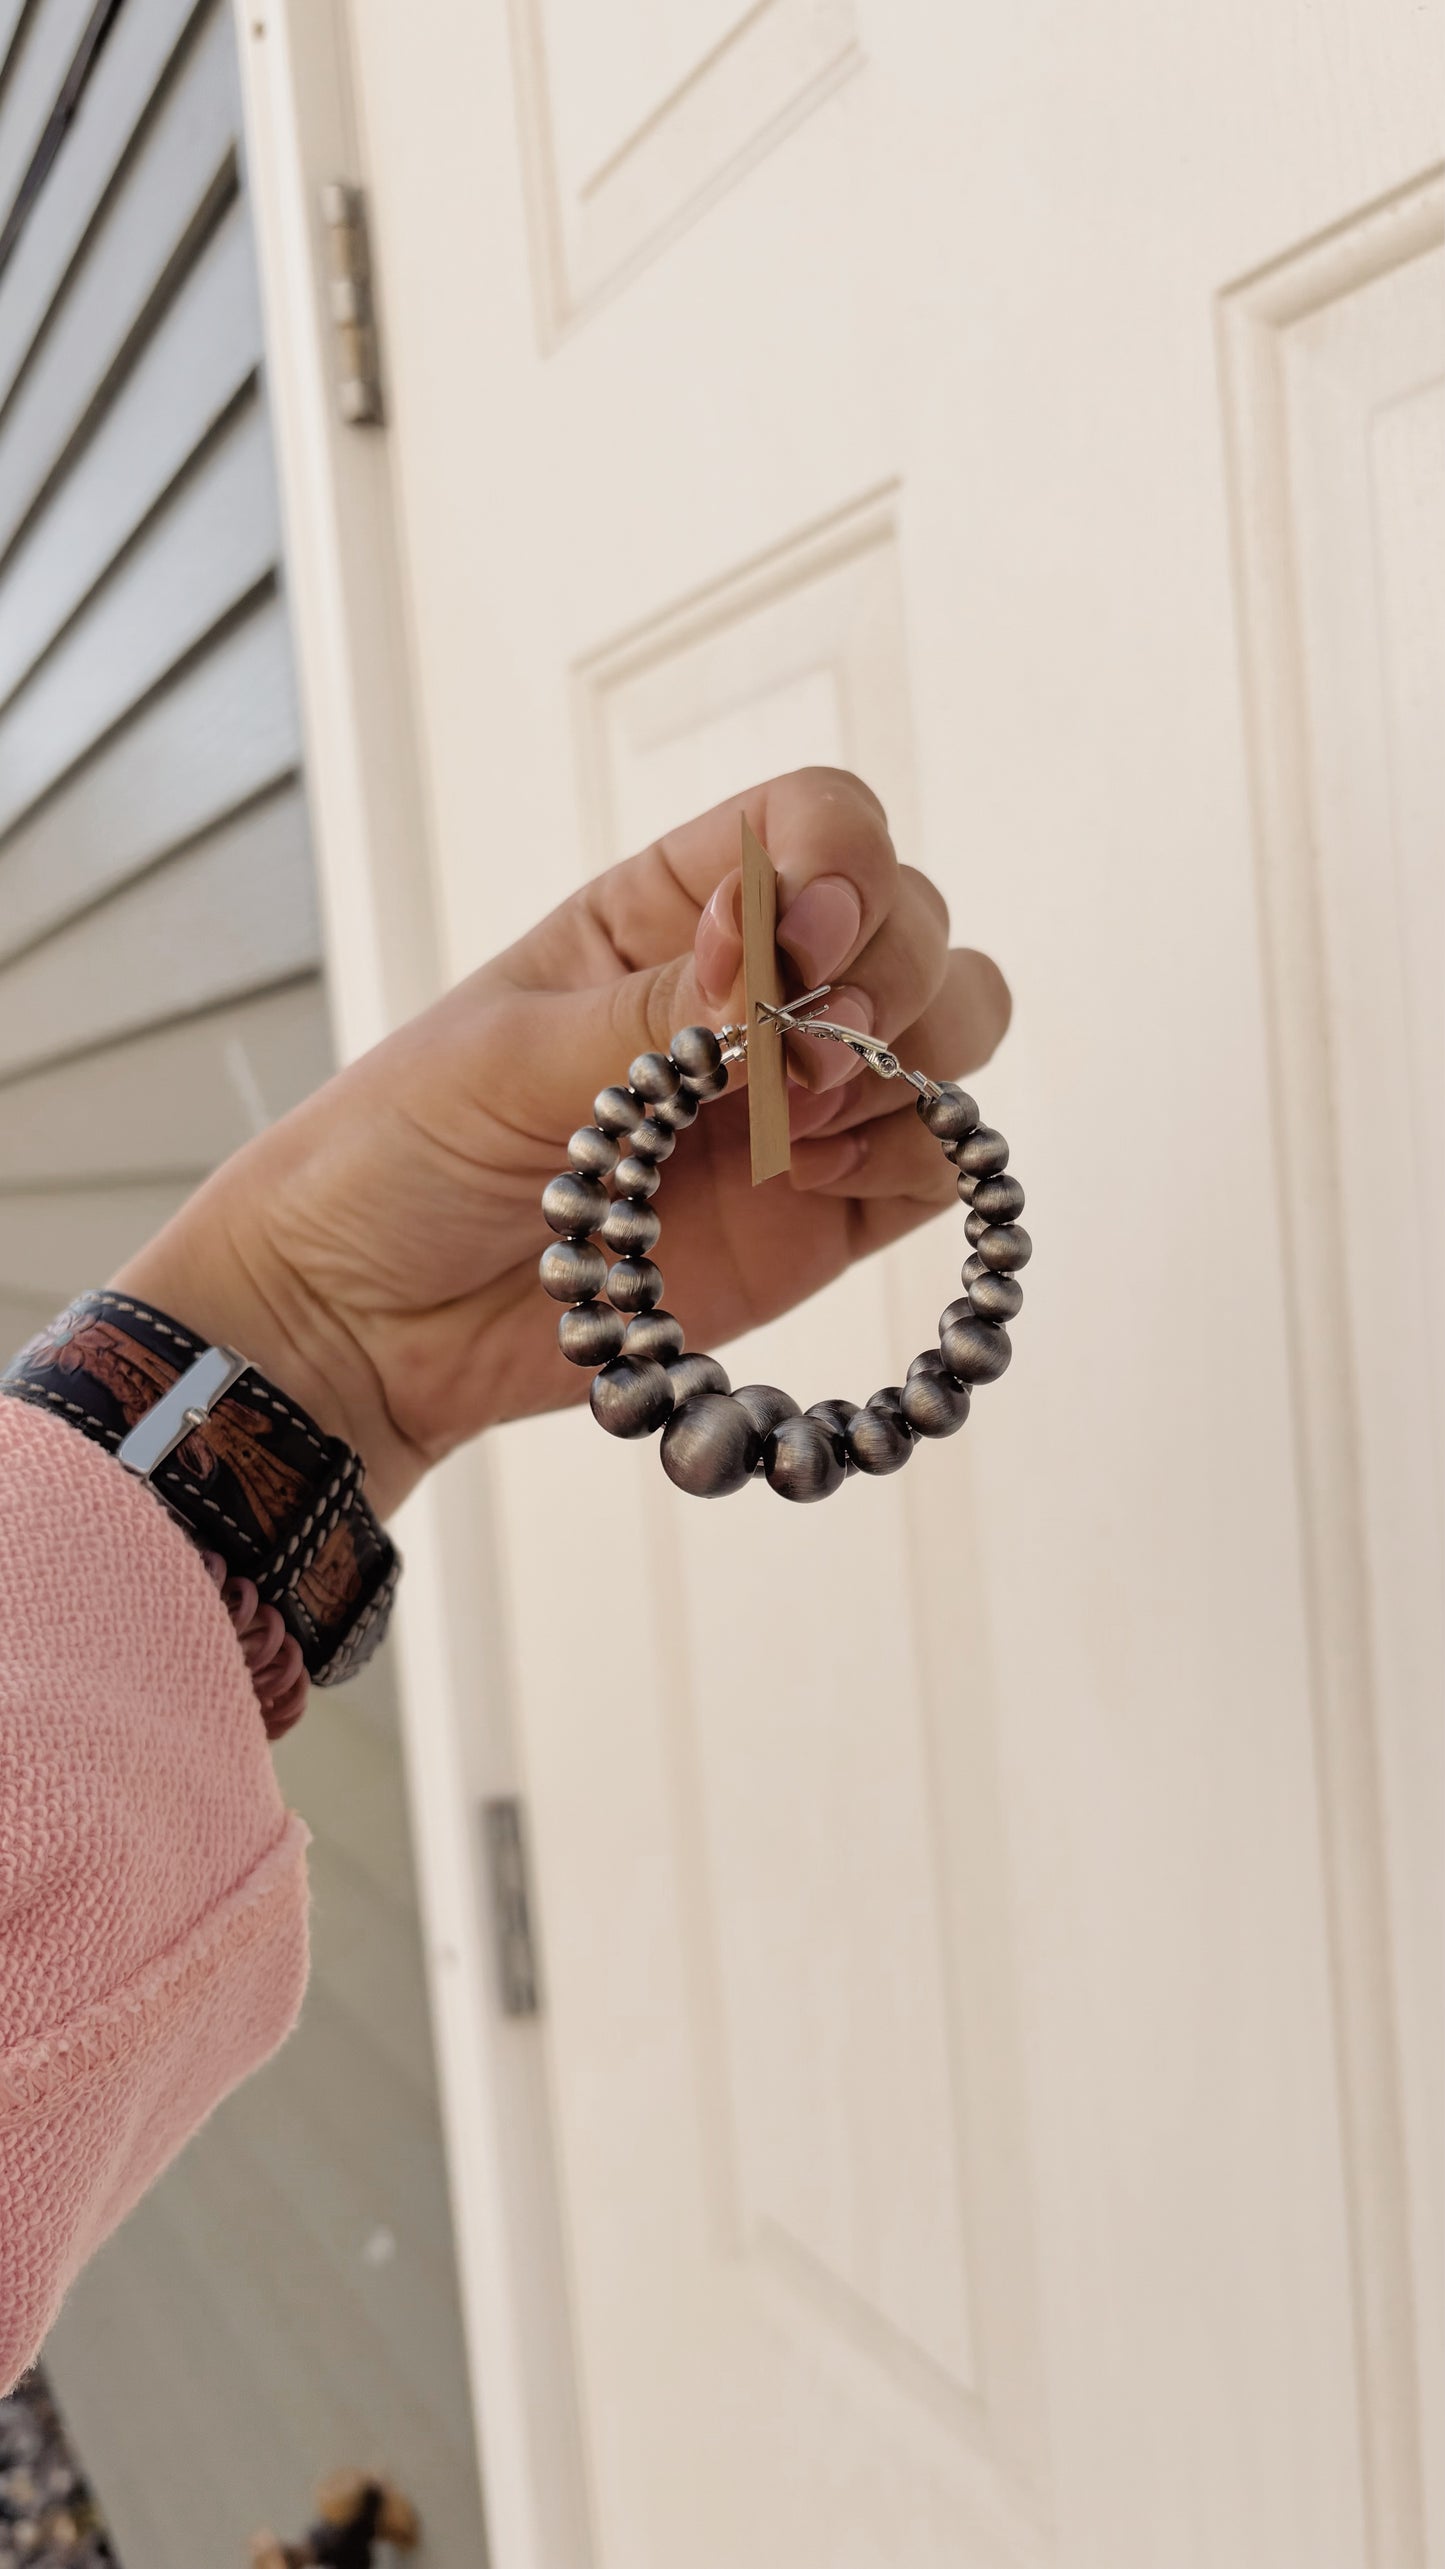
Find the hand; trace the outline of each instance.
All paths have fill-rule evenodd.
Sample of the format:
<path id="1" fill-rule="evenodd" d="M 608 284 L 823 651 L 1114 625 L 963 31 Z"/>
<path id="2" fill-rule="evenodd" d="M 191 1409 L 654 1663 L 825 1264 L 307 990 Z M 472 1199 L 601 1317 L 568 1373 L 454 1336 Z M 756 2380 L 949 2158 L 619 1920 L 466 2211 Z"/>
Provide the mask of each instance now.
<path id="1" fill-rule="evenodd" d="M 538 1199 L 596 1091 L 682 1026 L 740 1014 L 739 815 L 745 811 L 779 871 L 779 943 L 805 988 L 831 981 L 828 1015 L 898 1042 L 909 1063 L 940 1077 L 964 1074 L 988 1057 L 1007 1025 L 1010 1001 L 999 970 L 981 953 L 949 949 L 946 905 L 926 876 L 897 862 L 881 806 L 862 782 L 836 770 L 805 770 L 759 787 L 685 825 L 585 885 L 530 932 L 230 1159 L 114 1281 L 208 1336 L 234 1344 L 365 1459 L 372 1502 L 385 1514 L 435 1460 L 489 1424 L 580 1400 L 591 1378 L 562 1359 L 536 1267 L 549 1238 Z M 746 1103 L 737 1066 L 728 1095 L 704 1107 L 663 1174 L 665 1301 L 686 1320 L 690 1344 L 710 1350 L 790 1306 L 954 1200 L 952 1174 L 915 1113 L 912 1088 L 867 1077 L 847 1048 L 791 1038 L 792 1172 L 755 1191 L 750 1184 Z"/>

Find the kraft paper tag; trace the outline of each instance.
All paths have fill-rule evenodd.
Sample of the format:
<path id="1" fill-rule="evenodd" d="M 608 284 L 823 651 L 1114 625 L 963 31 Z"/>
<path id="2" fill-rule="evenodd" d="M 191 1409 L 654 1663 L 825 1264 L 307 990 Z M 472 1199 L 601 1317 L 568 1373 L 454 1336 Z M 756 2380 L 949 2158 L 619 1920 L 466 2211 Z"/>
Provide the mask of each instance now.
<path id="1" fill-rule="evenodd" d="M 742 873 L 740 905 L 743 959 L 752 1184 L 756 1186 L 790 1168 L 790 1142 L 785 1037 L 758 1014 L 758 1001 L 778 1006 L 783 996 L 776 947 L 777 877 L 770 859 L 744 816 L 741 827 Z"/>

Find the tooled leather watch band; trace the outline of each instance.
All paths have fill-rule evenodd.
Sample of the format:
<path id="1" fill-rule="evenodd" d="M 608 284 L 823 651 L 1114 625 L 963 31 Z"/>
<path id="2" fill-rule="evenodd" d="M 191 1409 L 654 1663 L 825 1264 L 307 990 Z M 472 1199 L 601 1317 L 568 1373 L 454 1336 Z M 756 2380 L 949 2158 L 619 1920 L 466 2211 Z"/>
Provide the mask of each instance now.
<path id="1" fill-rule="evenodd" d="M 171 1317 L 130 1296 L 106 1288 L 81 1295 L 18 1354 L 0 1379 L 0 1391 L 66 1418 L 146 1479 L 202 1548 L 222 1555 L 230 1571 L 253 1582 L 263 1603 L 273 1603 L 298 1642 L 310 1679 L 321 1687 L 339 1683 L 363 1666 L 384 1633 L 399 1574 L 400 1560 L 364 1497 L 362 1460 L 348 1445 L 331 1437 L 235 1351 L 210 1346 Z"/>

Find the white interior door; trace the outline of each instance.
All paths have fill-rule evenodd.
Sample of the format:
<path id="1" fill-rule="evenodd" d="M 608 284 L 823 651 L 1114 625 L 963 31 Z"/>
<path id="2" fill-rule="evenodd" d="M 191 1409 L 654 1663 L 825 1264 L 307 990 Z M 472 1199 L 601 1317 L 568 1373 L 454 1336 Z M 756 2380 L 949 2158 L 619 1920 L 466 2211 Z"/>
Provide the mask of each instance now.
<path id="1" fill-rule="evenodd" d="M 883 0 L 352 3 L 343 13 L 380 287 L 411 706 L 428 850 L 328 851 L 341 906 L 431 902 L 446 978 L 491 952 L 592 869 L 743 783 L 808 760 L 854 765 L 1016 991 L 1014 1030 L 978 1090 L 1015 1142 L 1037 1245 L 1012 1373 L 956 1442 L 812 1515 L 753 1494 L 702 1510 L 577 1414 L 495 1436 L 412 1520 L 413 1735 L 494 2546 L 503 2569 L 985 2569 L 1421 2569 L 1445 2544 L 1445 2497 L 1421 2422 L 1440 2390 L 1437 1920 L 1441 1236 L 1439 595 L 1424 571 L 1442 494 L 1441 197 L 1421 14 L 1403 0 L 986 11 Z M 950 1293 L 958 1225 L 934 1228 L 727 1357 L 809 1399 L 893 1380 Z M 504 1781 L 528 1800 L 547 2000 L 532 2028 L 493 2019 L 469 1879 L 469 1798 Z M 295 41 L 296 8 L 247 8 L 257 43 Z M 315 715 L 330 646 L 300 598 Z M 561 1615 L 576 1634 L 577 1684 L 550 1679 Z M 305 307 L 272 248 L 272 323 Z M 310 759 L 326 844 L 326 745 Z"/>

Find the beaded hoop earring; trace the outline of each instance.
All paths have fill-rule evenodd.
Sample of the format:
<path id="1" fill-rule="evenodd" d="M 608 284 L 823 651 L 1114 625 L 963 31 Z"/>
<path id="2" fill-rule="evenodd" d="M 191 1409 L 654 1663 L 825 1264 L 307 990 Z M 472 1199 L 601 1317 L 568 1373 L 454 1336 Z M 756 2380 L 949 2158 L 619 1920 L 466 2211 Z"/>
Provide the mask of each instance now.
<path id="1" fill-rule="evenodd" d="M 678 1137 L 728 1085 L 729 1064 L 747 1053 L 746 1028 L 689 1026 L 674 1036 L 669 1053 L 645 1052 L 631 1063 L 625 1084 L 604 1088 L 593 1102 L 594 1121 L 571 1136 L 568 1168 L 548 1182 L 540 1204 L 557 1238 L 542 1254 L 539 1277 L 548 1296 L 569 1306 L 558 1323 L 558 1343 L 569 1362 L 598 1369 L 589 1394 L 593 1415 L 610 1434 L 633 1439 L 662 1430 L 661 1461 L 670 1479 L 689 1495 L 727 1496 L 758 1475 L 790 1501 L 826 1498 L 854 1472 L 888 1475 L 908 1461 L 915 1439 L 947 1437 L 965 1423 L 974 1387 L 1001 1377 L 1013 1354 L 1006 1324 L 1023 1305 L 1018 1273 L 1032 1255 L 1032 1241 L 1016 1220 L 1025 1200 L 1002 1135 L 981 1123 L 976 1103 L 962 1087 L 907 1069 L 881 1040 L 804 1011 L 828 996 L 827 985 L 779 1008 L 759 1003 L 759 1014 L 778 1029 L 844 1043 L 880 1077 L 901 1077 L 918 1091 L 917 1112 L 955 1167 L 971 1253 L 962 1267 L 963 1292 L 940 1316 L 938 1343 L 915 1356 L 904 1384 L 885 1386 L 861 1406 L 828 1398 L 803 1411 L 788 1393 L 764 1384 L 734 1388 L 713 1356 L 686 1350 L 682 1324 L 661 1307 L 663 1276 L 651 1257 L 662 1227 L 651 1202 Z M 617 1256 L 610 1269 L 592 1234 Z"/>

